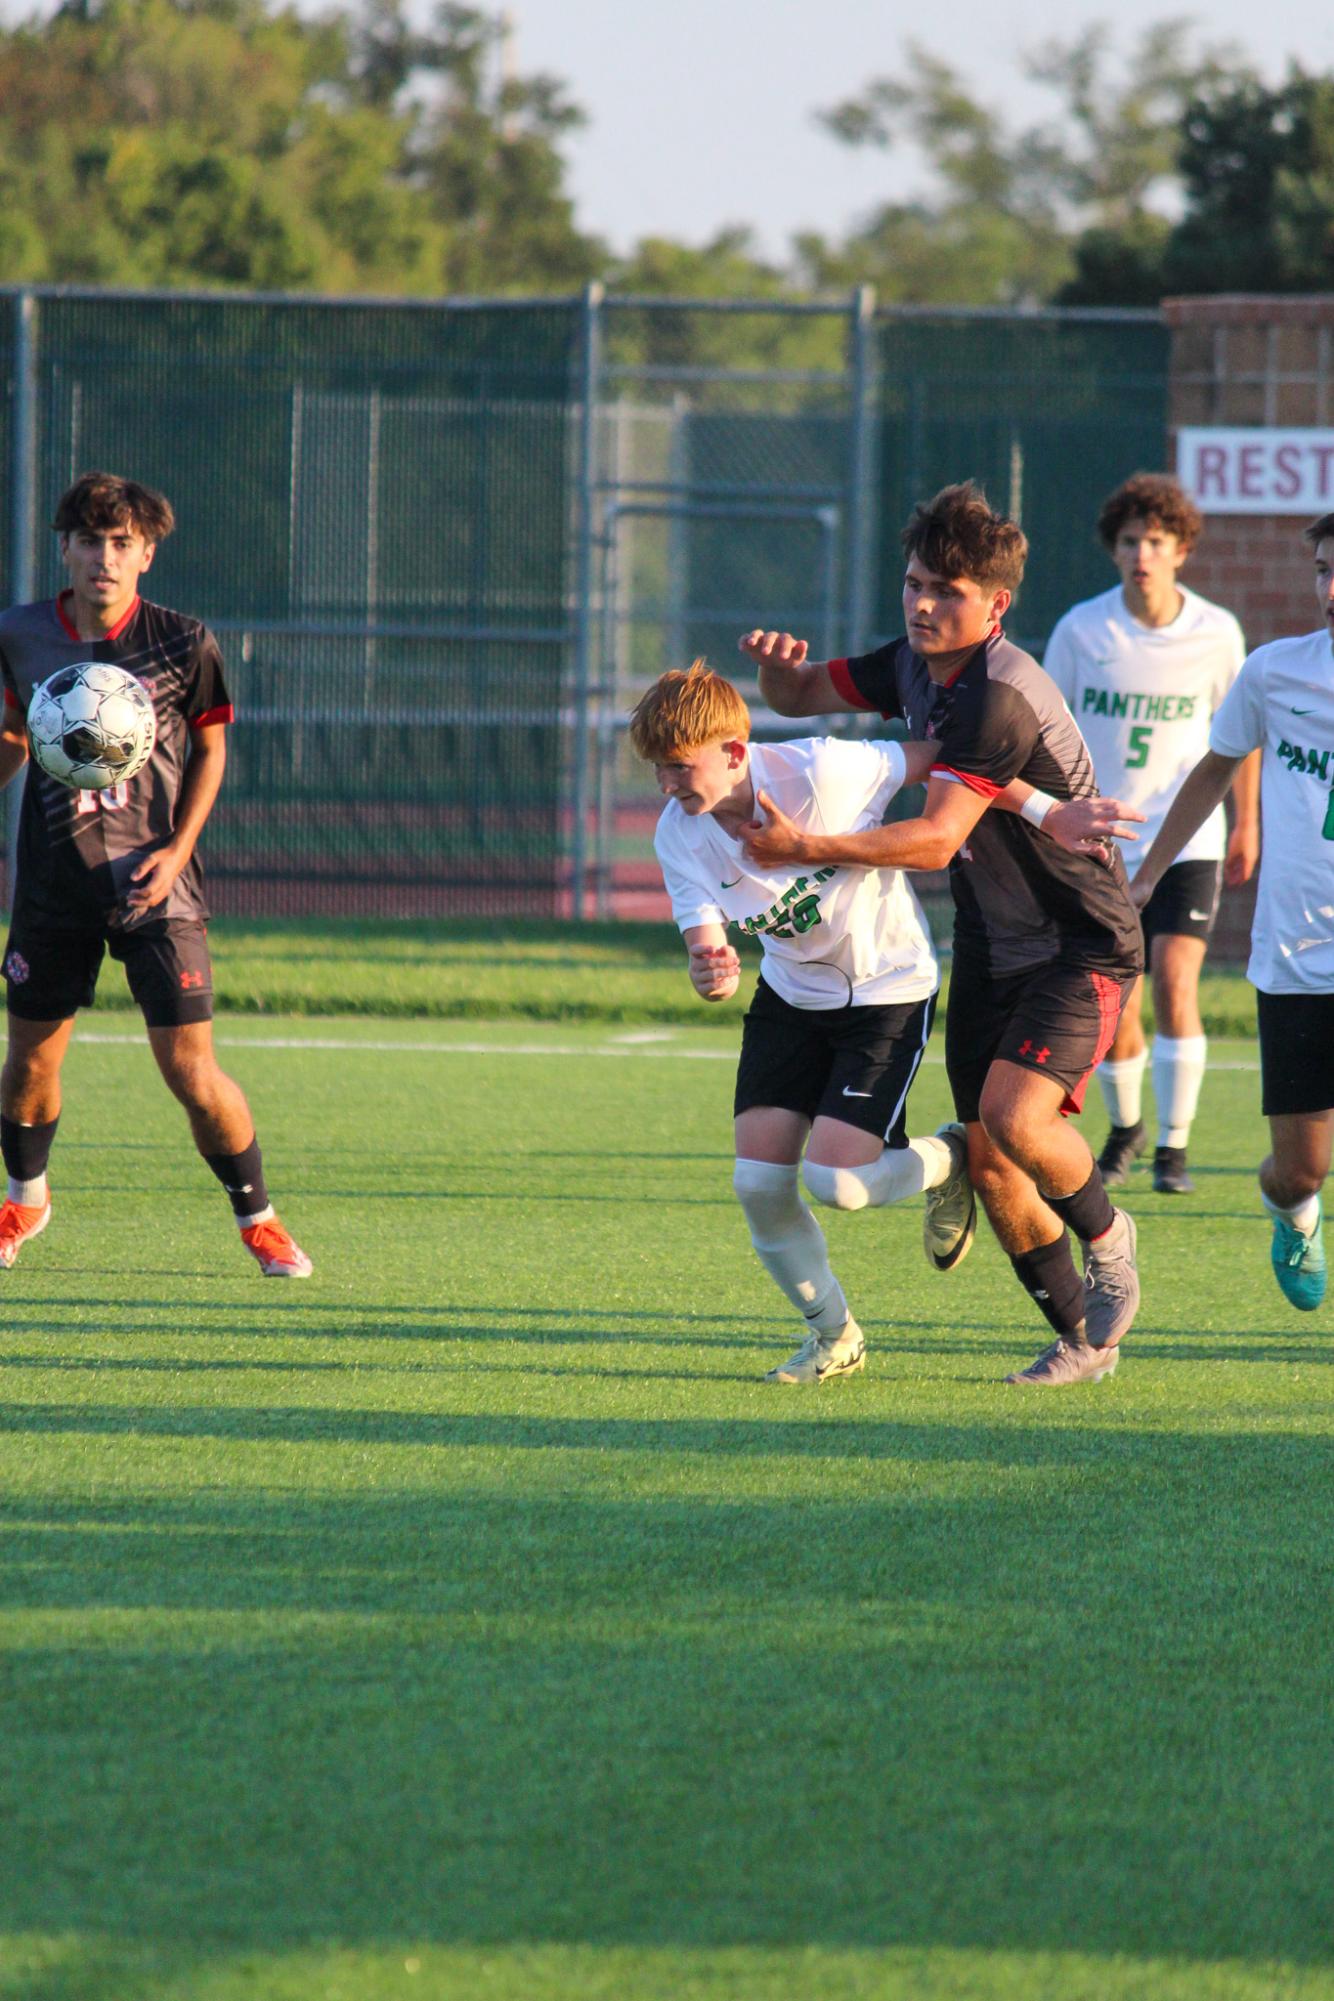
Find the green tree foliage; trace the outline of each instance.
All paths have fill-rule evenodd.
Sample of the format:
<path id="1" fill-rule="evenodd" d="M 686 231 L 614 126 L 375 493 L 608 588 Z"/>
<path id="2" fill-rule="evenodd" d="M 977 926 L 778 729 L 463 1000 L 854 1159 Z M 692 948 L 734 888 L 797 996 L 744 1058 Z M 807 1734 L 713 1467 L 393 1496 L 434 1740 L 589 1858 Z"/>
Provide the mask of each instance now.
<path id="1" fill-rule="evenodd" d="M 1194 101 L 1187 112 L 1181 166 L 1186 193 L 1186 211 L 1164 247 L 1161 276 L 1165 290 L 1184 293 L 1229 290 L 1302 292 L 1334 289 L 1334 76 L 1313 76 L 1295 66 L 1284 85 L 1268 90 L 1253 79 L 1233 80 Z"/>
<path id="2" fill-rule="evenodd" d="M 505 75 L 500 21 L 473 9 L 441 5 L 427 33 L 409 29 L 399 0 L 369 0 L 363 12 L 341 10 L 314 17 L 254 0 L 73 0 L 55 13 L 0 32 L 0 271 L 5 279 L 164 285 L 210 284 L 415 293 L 568 289 L 598 267 L 603 252 L 576 229 L 557 142 L 579 117 L 552 78 Z"/>
<path id="3" fill-rule="evenodd" d="M 1053 41 L 1021 58 L 1024 71 L 1055 94 L 1057 117 L 1016 131 L 987 103 L 973 96 L 955 71 L 916 43 L 907 47 L 903 77 L 874 79 L 861 95 L 821 115 L 824 125 L 845 144 L 891 149 L 910 142 L 925 160 L 937 185 L 930 197 L 884 206 L 840 243 L 807 236 L 796 247 L 810 281 L 826 285 L 862 279 L 875 283 L 882 298 L 907 302 L 1022 304 L 1055 297 L 1130 304 L 1155 299 L 1170 226 L 1160 206 L 1187 174 L 1188 114 L 1215 94 L 1257 88 L 1252 74 L 1230 44 L 1192 50 L 1187 22 L 1167 21 L 1148 30 L 1118 72 L 1107 27 L 1093 26 L 1071 41 Z"/>

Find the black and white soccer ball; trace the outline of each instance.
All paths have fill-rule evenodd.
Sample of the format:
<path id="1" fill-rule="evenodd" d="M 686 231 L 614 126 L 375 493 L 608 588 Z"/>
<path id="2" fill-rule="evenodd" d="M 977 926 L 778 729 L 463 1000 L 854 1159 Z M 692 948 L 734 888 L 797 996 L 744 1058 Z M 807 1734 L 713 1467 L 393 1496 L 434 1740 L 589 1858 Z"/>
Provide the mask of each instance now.
<path id="1" fill-rule="evenodd" d="M 136 678 L 118 666 L 93 661 L 64 666 L 49 676 L 33 693 L 26 719 L 32 758 L 49 777 L 72 789 L 102 790 L 133 778 L 144 766 L 152 753 L 156 736 L 156 717 L 152 700 Z"/>

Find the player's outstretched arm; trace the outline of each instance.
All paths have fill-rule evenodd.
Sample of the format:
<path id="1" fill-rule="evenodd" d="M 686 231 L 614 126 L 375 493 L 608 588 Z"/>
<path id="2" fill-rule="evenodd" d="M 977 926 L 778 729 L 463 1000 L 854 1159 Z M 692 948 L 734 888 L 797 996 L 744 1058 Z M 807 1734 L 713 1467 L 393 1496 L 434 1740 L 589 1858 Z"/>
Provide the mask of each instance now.
<path id="1" fill-rule="evenodd" d="M 993 807 L 1022 816 L 1070 853 L 1106 853 L 1109 840 L 1138 841 L 1131 823 L 1144 823 L 1146 816 L 1123 802 L 1098 796 L 1070 801 L 1056 800 L 1020 779 L 1013 780 L 992 801 Z"/>
<path id="2" fill-rule="evenodd" d="M 715 1002 L 729 998 L 738 988 L 741 969 L 739 955 L 728 942 L 722 925 L 689 926 L 683 933 L 688 955 L 689 976 L 697 993 L 706 1001 Z"/>
<path id="3" fill-rule="evenodd" d="M 1233 823 L 1227 842 L 1224 875 L 1228 886 L 1238 886 L 1249 880 L 1259 858 L 1260 842 L 1259 790 L 1261 754 L 1258 750 L 1249 754 L 1238 766 L 1232 783 Z"/>
<path id="4" fill-rule="evenodd" d="M 756 793 L 757 819 L 742 828 L 740 836 L 747 857 L 766 867 L 789 862 L 871 868 L 890 867 L 932 872 L 945 867 L 965 841 L 990 802 L 965 785 L 938 776 L 929 779 L 925 811 L 918 817 L 845 834 L 811 834 L 799 828 L 780 810 L 762 788 Z"/>
<path id="5" fill-rule="evenodd" d="M 1159 880 L 1187 842 L 1226 796 L 1242 759 L 1226 757 L 1209 750 L 1187 776 L 1131 884 L 1131 895 L 1138 908 L 1144 908 Z"/>
<path id="6" fill-rule="evenodd" d="M 808 643 L 784 632 L 755 629 L 741 636 L 738 649 L 758 667 L 759 692 L 767 706 L 779 715 L 794 717 L 851 711 L 852 705 L 837 691 L 826 664 L 807 661 Z"/>
<path id="7" fill-rule="evenodd" d="M 0 789 L 6 787 L 26 763 L 28 755 L 26 734 L 21 726 L 7 725 L 0 732 Z"/>

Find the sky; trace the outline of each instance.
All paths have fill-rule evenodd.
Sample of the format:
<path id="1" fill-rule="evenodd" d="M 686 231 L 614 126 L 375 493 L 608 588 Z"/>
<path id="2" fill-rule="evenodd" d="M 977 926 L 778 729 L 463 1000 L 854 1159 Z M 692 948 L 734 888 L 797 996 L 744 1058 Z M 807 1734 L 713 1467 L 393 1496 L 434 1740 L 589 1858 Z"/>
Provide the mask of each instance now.
<path id="1" fill-rule="evenodd" d="M 975 93 L 1003 105 L 1025 123 L 1052 116 L 1052 98 L 1024 79 L 1013 52 L 1114 18 L 1114 48 L 1126 52 L 1149 25 L 1177 14 L 1143 0 L 1067 0 L 1058 15 L 1046 0 L 959 0 L 924 13 L 863 0 L 535 0 L 505 0 L 514 30 L 514 60 L 519 73 L 554 72 L 589 117 L 589 126 L 564 143 L 579 225 L 606 236 L 618 252 L 651 233 L 700 244 L 729 222 L 753 224 L 765 253 L 781 257 L 792 235 L 808 227 L 836 236 L 882 201 L 922 191 L 928 180 L 915 157 L 846 147 L 817 127 L 813 113 L 857 94 L 872 76 L 893 74 L 905 40 L 914 36 L 957 68 Z M 1207 39 L 1236 41 L 1271 82 L 1306 45 L 1307 66 L 1324 70 L 1329 57 L 1312 33 L 1320 12 L 1306 0 L 1267 0 L 1261 37 L 1250 0 L 1209 0 Z"/>

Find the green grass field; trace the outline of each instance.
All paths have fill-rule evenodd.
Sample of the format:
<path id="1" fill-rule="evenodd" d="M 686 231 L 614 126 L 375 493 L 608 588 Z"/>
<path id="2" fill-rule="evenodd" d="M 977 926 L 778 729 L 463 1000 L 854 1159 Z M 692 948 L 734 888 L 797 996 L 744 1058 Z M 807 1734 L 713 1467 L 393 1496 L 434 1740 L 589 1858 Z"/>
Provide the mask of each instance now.
<path id="1" fill-rule="evenodd" d="M 922 1260 L 919 1207 L 826 1219 L 836 1265 L 873 1345 L 866 1376 L 813 1392 L 771 1390 L 756 1378 L 795 1343 L 789 1311 L 753 1260 L 730 1190 L 730 1084 L 737 1025 L 694 1008 L 690 1027 L 624 1027 L 617 982 L 646 983 L 635 1008 L 675 1005 L 678 960 L 632 934 L 627 968 L 569 934 L 458 948 L 505 1016 L 522 987 L 568 983 L 568 1022 L 312 1017 L 229 1015 L 218 1038 L 254 1104 L 276 1198 L 318 1267 L 306 1286 L 261 1281 L 125 1013 L 95 1011 L 71 1053 L 51 1228 L 0 1282 L 0 1996 L 28 2001 L 548 2001 L 869 2001 L 869 1997 L 1233 2001 L 1334 1995 L 1334 1823 L 1330 1608 L 1334 1569 L 1334 1308 L 1298 1317 L 1273 1286 L 1252 1172 L 1263 1143 L 1253 1042 L 1217 1043 L 1196 1145 L 1198 1195 L 1173 1202 L 1135 1181 L 1145 1307 L 1115 1380 L 1048 1400 L 999 1383 L 1042 1339 L 991 1237 L 948 1279 Z M 372 992 L 377 969 L 334 937 L 325 956 L 337 994 Z M 308 932 L 251 1002 L 267 1012 L 322 949 Z M 915 1130 L 948 1115 L 938 1060 L 915 1091 Z M 412 980 L 452 956 L 423 933 Z M 223 926 L 220 986 L 238 979 Z"/>

